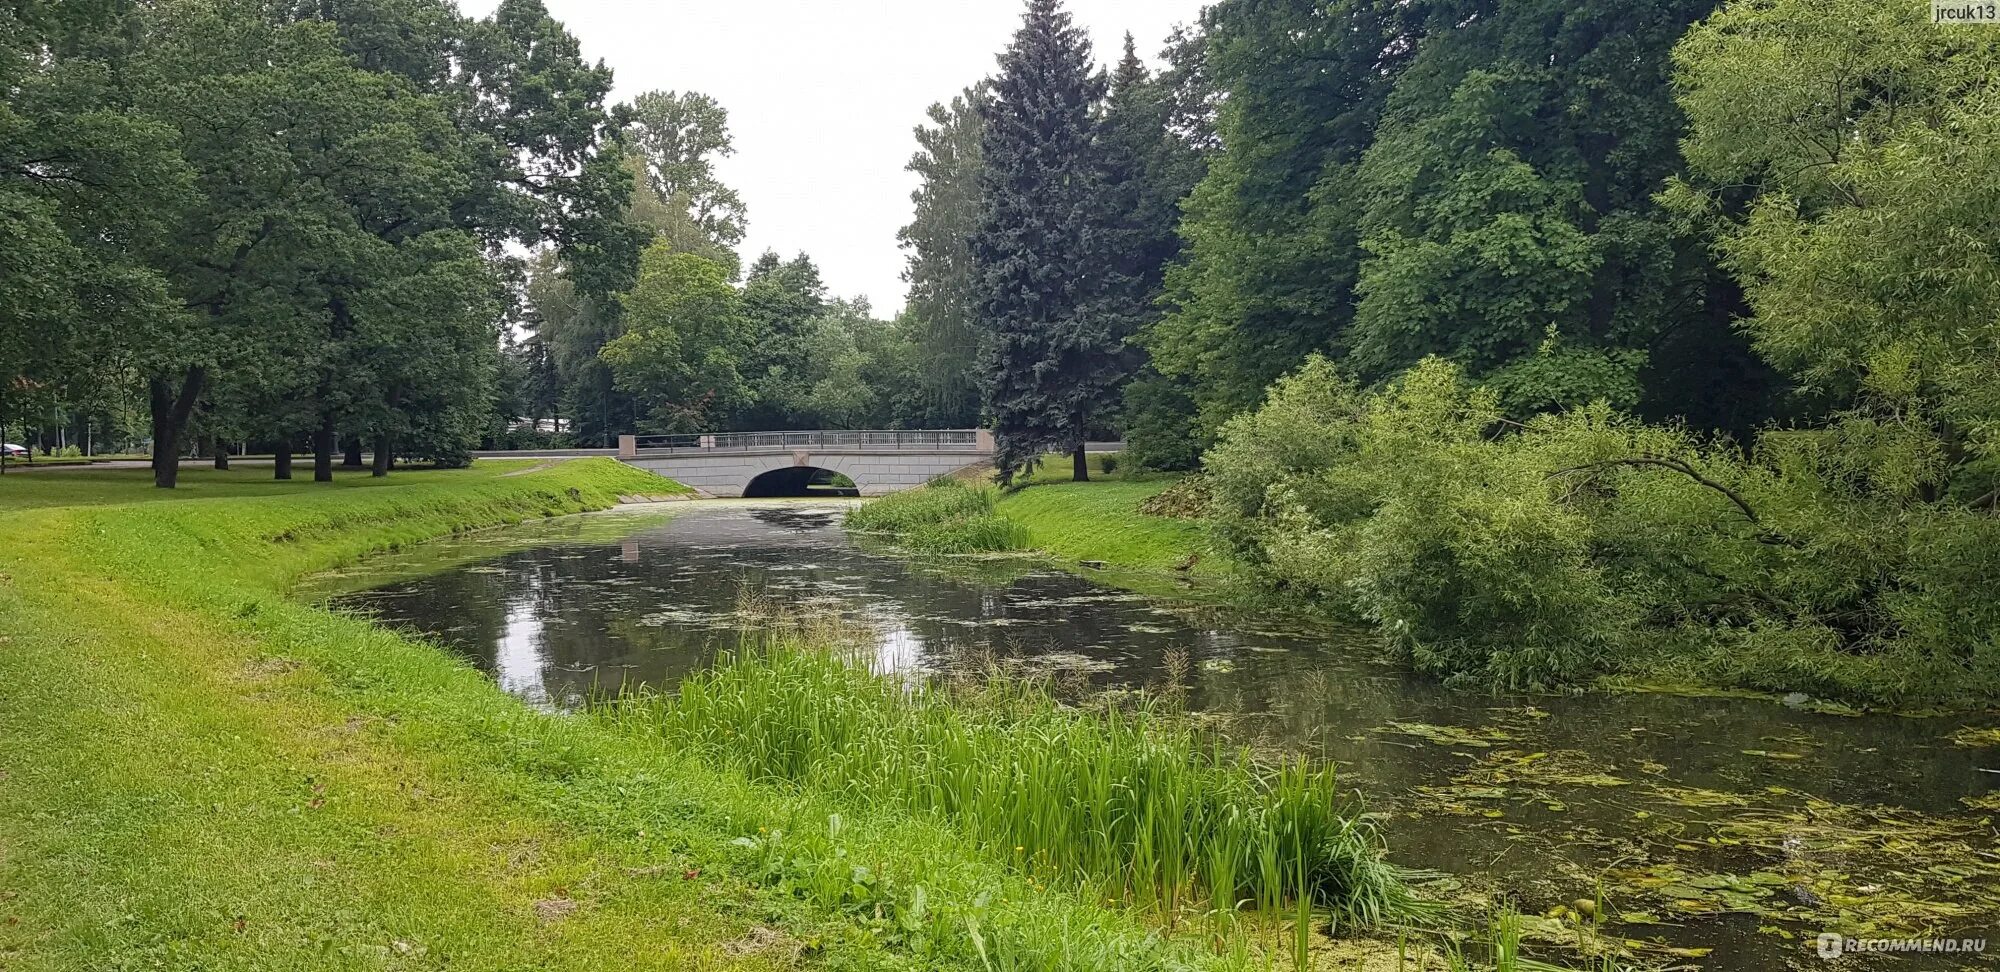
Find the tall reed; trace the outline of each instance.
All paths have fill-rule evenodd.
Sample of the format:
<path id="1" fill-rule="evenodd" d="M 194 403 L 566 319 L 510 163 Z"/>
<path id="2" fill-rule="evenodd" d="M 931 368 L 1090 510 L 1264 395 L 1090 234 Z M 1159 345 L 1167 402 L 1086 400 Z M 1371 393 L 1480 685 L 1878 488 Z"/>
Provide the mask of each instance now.
<path id="1" fill-rule="evenodd" d="M 939 479 L 919 489 L 905 491 L 865 503 L 849 514 L 845 522 L 850 529 L 889 534 L 904 546 L 929 553 L 966 553 L 1017 550 L 1028 546 L 1027 528 L 996 512 L 997 489 L 989 485 L 977 485 L 954 479 Z"/>
<path id="2" fill-rule="evenodd" d="M 1271 766 L 1155 710 L 1080 712 L 1059 706 L 1040 685 L 991 683 L 974 690 L 908 685 L 782 638 L 743 651 L 718 669 L 683 681 L 676 698 L 626 699 L 615 707 L 616 716 L 662 734 L 674 744 L 758 778 L 846 793 L 863 802 L 937 814 L 1036 876 L 1074 879 L 1114 897 L 1175 913 L 1193 903 L 1228 912 L 1249 905 L 1280 916 L 1299 906 L 1325 908 L 1340 927 L 1374 925 L 1409 915 L 1418 908 L 1396 870 L 1383 860 L 1377 835 L 1346 806 L 1331 770 L 1291 761 Z"/>

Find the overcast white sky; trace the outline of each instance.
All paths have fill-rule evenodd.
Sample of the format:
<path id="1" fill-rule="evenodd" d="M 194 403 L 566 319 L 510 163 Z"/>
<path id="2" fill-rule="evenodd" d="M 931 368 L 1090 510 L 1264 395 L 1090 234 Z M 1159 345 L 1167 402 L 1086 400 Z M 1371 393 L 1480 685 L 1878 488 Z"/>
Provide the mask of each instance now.
<path id="1" fill-rule="evenodd" d="M 750 217 L 745 262 L 767 249 L 810 253 L 837 296 L 868 296 L 885 318 L 904 304 L 903 257 L 894 234 L 909 218 L 915 179 L 902 168 L 916 147 L 911 132 L 927 107 L 994 71 L 994 58 L 1015 31 L 1023 5 L 1015 0 L 545 0 L 551 10 L 579 38 L 586 58 L 606 61 L 615 71 L 618 102 L 652 89 L 704 91 L 728 108 L 736 153 L 718 166 L 723 179 L 743 195 Z M 1141 54 L 1154 59 L 1173 25 L 1197 19 L 1203 0 L 1069 0 L 1068 8 L 1092 36 L 1100 63 L 1116 60 L 1125 30 L 1133 31 Z M 486 15 L 499 0 L 460 0 L 468 14 Z"/>

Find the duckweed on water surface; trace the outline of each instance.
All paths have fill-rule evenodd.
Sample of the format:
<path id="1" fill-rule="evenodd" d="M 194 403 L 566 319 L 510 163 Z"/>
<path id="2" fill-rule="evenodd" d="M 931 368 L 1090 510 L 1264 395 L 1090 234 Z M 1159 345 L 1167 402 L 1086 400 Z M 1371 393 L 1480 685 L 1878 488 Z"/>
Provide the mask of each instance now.
<path id="1" fill-rule="evenodd" d="M 1994 727 L 1968 727 L 1955 732 L 1950 738 L 1960 746 L 1977 748 L 2000 747 L 2000 726 Z"/>
<path id="2" fill-rule="evenodd" d="M 1577 949 L 1578 899 L 1602 901 L 1589 915 L 1628 966 L 1699 966 L 1713 970 L 1785 968 L 1823 927 L 1819 920 L 1727 910 L 1728 905 L 1782 906 L 1789 888 L 1761 900 L 1750 887 L 1759 872 L 1787 875 L 1782 854 L 1714 832 L 1727 816 L 1793 814 L 1809 796 L 1840 806 L 1896 805 L 1916 814 L 1966 817 L 1992 813 L 1960 801 L 1987 793 L 1987 754 L 1945 740 L 1957 727 L 1991 720 L 1914 721 L 1874 715 L 1837 719 L 1753 698 L 1691 698 L 1654 694 L 1495 698 L 1485 693 L 1450 693 L 1353 659 L 1348 644 L 1242 626 L 1221 608 L 1190 610 L 1084 586 L 1022 558 L 888 559 L 839 532 L 837 505 L 821 507 L 823 528 L 801 532 L 790 514 L 725 504 L 702 516 L 684 516 L 638 539 L 639 559 L 611 544 L 578 561 L 570 553 L 508 560 L 515 583 L 497 586 L 488 574 L 467 579 L 495 597 L 496 624 L 524 592 L 545 589 L 552 576 L 595 585 L 624 606 L 597 614 L 542 608 L 548 631 L 570 633 L 544 647 L 541 674 L 561 683 L 573 660 L 595 658 L 624 685 L 616 670 L 651 654 L 706 663 L 740 618 L 740 590 L 808 615 L 828 612 L 876 627 L 874 663 L 906 680 L 1000 667 L 1011 677 L 1052 679 L 1054 695 L 1087 711 L 1139 705 L 1138 685 L 1180 684 L 1191 716 L 1281 762 L 1302 752 L 1341 768 L 1343 785 L 1361 790 L 1398 863 L 1449 872 L 1453 880 L 1418 883 L 1420 892 L 1462 904 L 1466 917 L 1514 907 L 1523 943 L 1539 957 L 1579 966 L 1598 954 Z M 872 828 L 858 800 L 784 780 L 758 789 L 815 800 L 848 821 L 831 857 L 807 856 L 811 869 L 774 871 L 772 881 L 816 900 L 857 864 L 895 890 L 883 913 L 893 915 L 920 882 L 931 914 L 949 907 L 940 887 L 879 863 L 852 835 Z M 1715 903 L 1687 912 L 1648 888 L 1625 889 L 1614 872 L 1665 867 L 1691 878 L 1724 878 Z M 1912 869 L 1884 910 L 1915 900 L 1978 908 L 1981 880 Z M 782 825 L 785 863 L 828 828 L 826 813 Z M 441 624 L 462 624 L 464 597 L 390 596 L 387 605 L 429 604 Z M 1366 948 L 1316 940 L 1316 967 L 1347 970 Z M 1843 861 L 1846 895 L 1877 885 L 1874 861 Z M 966 841 L 989 862 L 1010 863 L 1019 841 Z M 645 682 L 671 690 L 688 668 L 663 661 Z M 1284 956 L 1270 941 L 1264 911 L 1229 918 L 1267 933 L 1256 951 Z M 1091 900 L 1082 883 L 1039 871 L 1033 881 Z M 1978 935 L 1991 918 L 1944 919 L 1939 932 Z M 1198 939 L 1210 934 L 1199 903 L 1178 913 Z M 666 626 L 631 622 L 666 609 L 689 616 Z M 965 839 L 958 823 L 921 813 L 907 815 Z M 616 640 L 602 647 L 582 639 L 608 620 Z M 1744 755 L 1744 749 L 1800 754 L 1799 761 Z M 964 578 L 971 569 L 1007 569 L 1004 578 Z M 852 908 L 889 899 L 858 891 Z M 1152 638 L 1131 635 L 1139 624 L 1164 629 Z M 758 821 L 740 834 L 762 845 Z M 742 848 L 754 872 L 762 853 Z M 1140 918 L 1153 908 L 1118 909 Z M 1871 972 L 1901 966 L 1860 963 Z"/>
<path id="3" fill-rule="evenodd" d="M 1714 920 L 1733 915 L 1755 917 L 1762 933 L 1788 939 L 1829 927 L 1857 937 L 1913 937 L 1950 935 L 2000 922 L 2000 850 L 1993 816 L 1941 816 L 1887 807 L 1845 805 L 1772 785 L 1750 794 L 1674 785 L 1657 764 L 1616 765 L 1581 752 L 1500 750 L 1483 753 L 1448 784 L 1418 787 L 1404 809 L 1411 814 L 1461 817 L 1527 844 L 1594 842 L 1613 864 L 1600 873 L 1571 873 L 1570 882 L 1601 886 L 1606 918 L 1630 936 L 1628 947 L 1657 953 L 1665 942 L 1647 929 Z M 1527 831 L 1510 822 L 1517 816 L 1567 812 L 1578 803 L 1587 805 L 1586 820 L 1557 833 Z M 1988 795 L 1963 798 L 1975 810 L 2000 811 L 2000 799 Z M 1597 829 L 1620 813 L 1628 822 L 1617 837 Z M 1548 858 L 1558 870 L 1575 868 L 1553 853 Z"/>

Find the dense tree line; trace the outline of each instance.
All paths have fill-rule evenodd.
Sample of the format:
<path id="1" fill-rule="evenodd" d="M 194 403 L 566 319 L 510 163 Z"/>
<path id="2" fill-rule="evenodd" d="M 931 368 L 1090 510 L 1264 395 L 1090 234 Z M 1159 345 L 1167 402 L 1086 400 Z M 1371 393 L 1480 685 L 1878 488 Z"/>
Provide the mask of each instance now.
<path id="1" fill-rule="evenodd" d="M 1068 451 L 1093 434 L 1123 432 L 1146 464 L 1188 469 L 1225 420 L 1260 402 L 1269 383 L 1320 352 L 1368 382 L 1384 382 L 1429 355 L 1447 356 L 1499 391 L 1512 419 L 1602 399 L 1646 415 L 1741 433 L 1793 408 L 1777 376 L 1732 325 L 1745 310 L 1743 293 L 1700 234 L 1658 201 L 1683 164 L 1677 147 L 1686 129 L 1669 80 L 1671 49 L 1691 25 L 1716 10 L 1716 0 L 1666 0 L 1612 8 L 1571 1 L 1224 0 L 1167 42 L 1156 74 L 1128 44 L 1108 73 L 1057 2 L 1032 0 L 994 75 L 933 112 L 915 168 L 924 179 L 916 220 L 906 232 L 917 343 L 970 374 L 1013 467 L 1047 451 Z"/>
<path id="2" fill-rule="evenodd" d="M 383 475 L 398 456 L 458 465 L 479 445 L 609 444 L 618 433 L 718 428 L 973 424 L 977 406 L 946 389 L 966 384 L 964 367 L 926 367 L 921 316 L 880 322 L 865 301 L 830 296 L 809 257 L 740 259 L 747 207 L 715 170 L 732 149 L 725 108 L 701 92 L 652 91 L 613 106 L 609 68 L 583 60 L 577 43 L 537 0 L 506 0 L 486 19 L 465 18 L 449 0 L 113 0 L 98 4 L 11 4 L 0 20 L 7 98 L 0 115 L 0 216 L 10 232 L 0 288 L 0 430 L 34 425 L 40 442 L 150 442 L 158 484 L 172 487 L 184 454 L 213 453 L 219 466 L 242 443 L 277 454 L 277 476 L 289 479 L 294 452 L 310 454 L 318 480 L 370 453 Z"/>
<path id="3" fill-rule="evenodd" d="M 1732 5 L 1698 23 L 1671 47 L 1671 91 L 1684 133 L 1674 169 L 1650 197 L 1667 227 L 1700 240 L 1711 270 L 1738 288 L 1737 331 L 1787 386 L 1788 419 L 1725 435 L 1691 421 L 1648 421 L 1648 371 L 1639 371 L 1640 394 L 1520 412 L 1519 386 L 1481 359 L 1444 347 L 1382 382 L 1348 358 L 1317 355 L 1275 385 L 1260 407 L 1228 420 L 1208 461 L 1220 534 L 1268 584 L 1380 623 L 1419 666 L 1450 677 L 1518 687 L 1549 687 L 1611 671 L 1674 672 L 1757 688 L 1897 705 L 1984 705 L 1999 697 L 2000 459 L 1996 459 L 1995 233 L 1992 176 L 2000 172 L 2000 43 L 1989 34 L 1934 26 L 1920 3 L 1774 1 Z"/>
<path id="4" fill-rule="evenodd" d="M 832 428 L 968 427 L 978 421 L 977 405 L 956 391 L 967 373 L 962 365 L 925 359 L 926 354 L 952 357 L 948 335 L 928 330 L 921 296 L 895 321 L 878 320 L 865 299 L 832 296 L 810 256 L 764 253 L 744 267 L 738 251 L 747 227 L 747 209 L 737 193 L 718 178 L 714 163 L 733 151 L 726 109 L 701 93 L 648 92 L 621 113 L 620 137 L 632 195 L 623 217 L 648 240 L 629 284 L 597 295 L 583 292 L 570 262 L 548 250 L 528 264 L 504 366 L 513 379 L 498 414 L 527 420 L 525 428 L 501 436 L 507 444 L 574 443 L 609 445 L 619 433 Z"/>
<path id="5" fill-rule="evenodd" d="M 1269 585 L 1380 623 L 1428 670 L 1517 686 L 1549 686 L 1662 656 L 1747 685 L 1896 701 L 1999 698 L 1996 396 L 1994 157 L 1999 44 L 1989 32 L 1933 24 L 1919 0 L 1658 0 L 1613 6 L 1564 0 L 1221 0 L 1167 48 L 1165 71 L 1150 75 L 1131 51 L 1106 73 L 1055 0 L 1032 0 L 993 77 L 933 113 L 911 252 L 927 333 L 970 341 L 983 412 L 1002 439 L 1002 475 L 1099 431 L 1121 430 L 1140 463 L 1209 473 L 1220 537 Z"/>
<path id="6" fill-rule="evenodd" d="M 1201 176 L 1208 96 L 1200 81 L 1203 44 L 1197 34 L 1178 34 L 1169 46 L 1169 69 L 1155 74 L 1140 58 L 1130 37 L 1113 73 L 1097 66 L 1091 43 L 1056 0 L 1029 0 L 1020 29 L 998 59 L 998 71 L 949 104 L 934 105 L 910 168 L 922 178 L 914 220 L 902 234 L 909 257 L 910 306 L 904 316 L 933 400 L 955 415 L 977 407 L 997 433 L 1003 477 L 1053 451 L 1072 454 L 1076 477 L 1086 477 L 1081 445 L 1094 434 L 1116 434 L 1126 387 L 1147 371 L 1145 354 L 1134 340 L 1159 314 L 1156 298 L 1181 243 L 1175 231 L 1180 200 Z"/>
<path id="7" fill-rule="evenodd" d="M 399 454 L 460 463 L 489 420 L 510 246 L 550 246 L 573 268 L 580 285 L 601 293 L 619 285 L 640 239 L 622 215 L 629 191 L 606 105 L 610 71 L 582 61 L 575 42 L 536 0 L 506 0 L 488 19 L 465 19 L 445 2 L 178 0 L 169 3 L 13 4 L 6 23 L 8 96 L 0 190 L 24 240 L 46 258 L 0 281 L 5 406 L 12 412 L 51 399 L 77 406 L 136 390 L 144 400 L 159 486 L 172 486 L 188 438 L 267 443 L 284 478 L 295 448 L 312 452 L 316 478 L 328 479 L 342 439 L 372 447 L 378 474 Z"/>

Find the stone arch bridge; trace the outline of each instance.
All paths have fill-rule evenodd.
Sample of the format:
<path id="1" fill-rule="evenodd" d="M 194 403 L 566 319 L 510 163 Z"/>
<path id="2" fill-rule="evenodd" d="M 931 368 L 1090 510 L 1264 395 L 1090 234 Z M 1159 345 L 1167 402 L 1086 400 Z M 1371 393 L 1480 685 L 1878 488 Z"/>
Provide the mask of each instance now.
<path id="1" fill-rule="evenodd" d="M 874 496 L 919 486 L 935 478 L 990 461 L 996 450 L 990 431 L 969 429 L 932 431 L 812 431 L 620 436 L 616 458 L 717 497 L 796 495 L 809 483 L 824 482 L 835 472 L 850 479 L 861 496 Z"/>

